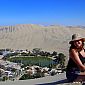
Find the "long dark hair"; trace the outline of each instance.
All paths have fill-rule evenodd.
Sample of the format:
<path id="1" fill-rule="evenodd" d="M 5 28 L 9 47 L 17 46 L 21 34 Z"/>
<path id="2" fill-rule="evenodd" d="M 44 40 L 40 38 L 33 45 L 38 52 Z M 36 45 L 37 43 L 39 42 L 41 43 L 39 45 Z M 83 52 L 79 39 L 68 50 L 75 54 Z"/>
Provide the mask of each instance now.
<path id="1" fill-rule="evenodd" d="M 69 51 L 72 49 L 77 49 L 77 48 L 74 44 L 74 42 L 72 42 L 70 47 Z M 84 41 L 82 39 L 82 49 L 84 46 Z"/>

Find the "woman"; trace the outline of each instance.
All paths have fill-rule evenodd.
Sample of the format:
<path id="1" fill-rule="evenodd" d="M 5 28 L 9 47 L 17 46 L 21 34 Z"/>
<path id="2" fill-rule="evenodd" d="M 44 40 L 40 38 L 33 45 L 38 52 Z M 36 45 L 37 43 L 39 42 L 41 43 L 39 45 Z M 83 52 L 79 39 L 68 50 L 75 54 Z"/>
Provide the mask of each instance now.
<path id="1" fill-rule="evenodd" d="M 69 51 L 69 59 L 67 67 L 66 74 L 67 79 L 71 82 L 76 81 L 74 82 L 79 81 L 80 82 L 85 81 L 85 71 L 84 73 L 85 69 L 85 65 L 84 67 L 85 59 L 85 51 L 84 46 L 85 38 L 83 38 L 77 34 L 73 34 L 72 36 L 72 40 L 68 43 L 71 44 Z"/>

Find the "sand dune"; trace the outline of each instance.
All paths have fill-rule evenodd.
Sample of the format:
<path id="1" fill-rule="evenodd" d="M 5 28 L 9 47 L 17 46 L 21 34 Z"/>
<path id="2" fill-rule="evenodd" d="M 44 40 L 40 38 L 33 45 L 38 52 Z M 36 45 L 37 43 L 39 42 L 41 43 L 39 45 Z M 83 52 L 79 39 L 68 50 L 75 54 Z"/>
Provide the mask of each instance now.
<path id="1" fill-rule="evenodd" d="M 26 80 L 20 80 L 10 81 L 0 82 L 0 85 L 52 85 L 65 84 L 66 81 L 63 80 L 67 79 L 65 77 L 65 73 L 61 73 L 63 74 L 59 74 L 54 76 L 49 76 L 41 78 L 34 79 Z M 62 83 L 62 81 L 63 81 L 63 82 Z"/>
<path id="2" fill-rule="evenodd" d="M 47 51 L 53 51 L 62 52 L 66 55 L 68 55 L 68 49 L 70 45 L 68 43 L 71 38 L 71 35 L 74 33 L 78 33 L 85 37 L 85 29 L 83 29 L 79 27 L 73 27 L 57 26 L 52 25 L 50 26 L 45 26 L 30 24 L 20 24 L 22 25 L 8 26 L 1 26 L 0 29 L 0 46 L 1 50 L 3 48 L 20 49 L 25 49 L 32 50 L 34 48 L 42 48 L 42 50 Z"/>
<path id="3" fill-rule="evenodd" d="M 58 74 L 54 76 L 49 76 L 41 78 L 34 79 L 26 80 L 22 80 L 8 81 L 0 82 L 0 85 L 83 85 L 83 83 L 79 83 L 77 82 L 73 83 L 69 82 L 68 81 L 65 76 L 65 73 L 61 73 L 63 74 Z"/>
<path id="4" fill-rule="evenodd" d="M 42 48 L 42 50 L 47 51 L 55 51 L 64 53 L 67 57 L 68 55 L 68 50 L 69 46 L 70 46 L 68 42 L 71 40 L 71 35 L 75 33 L 79 33 L 80 34 L 84 37 L 85 37 L 85 29 L 80 27 L 73 27 L 57 26 L 45 26 L 30 24 L 20 24 L 22 25 L 8 26 L 0 26 L 0 49 L 10 48 L 15 50 L 18 49 L 25 49 L 32 50 L 34 48 Z M 62 83 L 62 80 L 66 79 L 65 76 L 65 72 L 64 74 L 58 75 L 52 76 L 54 77 L 49 77 L 31 80 L 15 81 L 0 82 L 0 85 L 28 85 L 28 84 L 33 85 L 37 84 L 39 85 L 39 84 L 43 85 L 43 82 L 46 85 L 45 83 L 50 83 L 47 85 L 54 85 L 54 84 L 58 85 L 60 83 L 66 85 L 66 82 Z M 67 85 L 76 85 L 74 84 L 70 84 L 70 83 L 68 84 L 67 82 Z"/>

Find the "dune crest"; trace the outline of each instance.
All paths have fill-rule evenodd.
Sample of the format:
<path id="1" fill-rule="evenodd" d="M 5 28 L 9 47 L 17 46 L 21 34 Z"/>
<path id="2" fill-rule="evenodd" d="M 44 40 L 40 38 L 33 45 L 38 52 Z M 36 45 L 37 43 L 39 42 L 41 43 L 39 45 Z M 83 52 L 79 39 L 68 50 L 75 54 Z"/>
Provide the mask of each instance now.
<path id="1" fill-rule="evenodd" d="M 85 29 L 80 27 L 73 27 L 67 26 L 69 27 L 61 26 L 53 25 L 49 26 L 45 26 L 33 24 L 20 24 L 22 25 L 8 26 L 0 26 L 0 49 L 8 48 L 15 49 L 25 49 L 32 50 L 34 48 L 42 48 L 42 50 L 47 51 L 54 51 L 61 52 L 67 55 L 68 55 L 68 49 L 70 45 L 68 43 L 71 39 L 71 35 L 75 33 L 78 33 L 85 37 Z"/>

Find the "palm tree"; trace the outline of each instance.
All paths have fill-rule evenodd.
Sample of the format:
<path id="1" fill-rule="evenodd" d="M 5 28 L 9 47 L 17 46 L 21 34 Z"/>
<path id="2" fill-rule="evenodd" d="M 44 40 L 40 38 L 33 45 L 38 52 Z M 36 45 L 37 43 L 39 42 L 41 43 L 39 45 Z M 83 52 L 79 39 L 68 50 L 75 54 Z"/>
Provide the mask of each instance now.
<path id="1" fill-rule="evenodd" d="M 65 66 L 65 57 L 66 57 L 63 53 L 59 53 L 58 56 L 59 63 L 61 68 L 64 68 Z"/>

